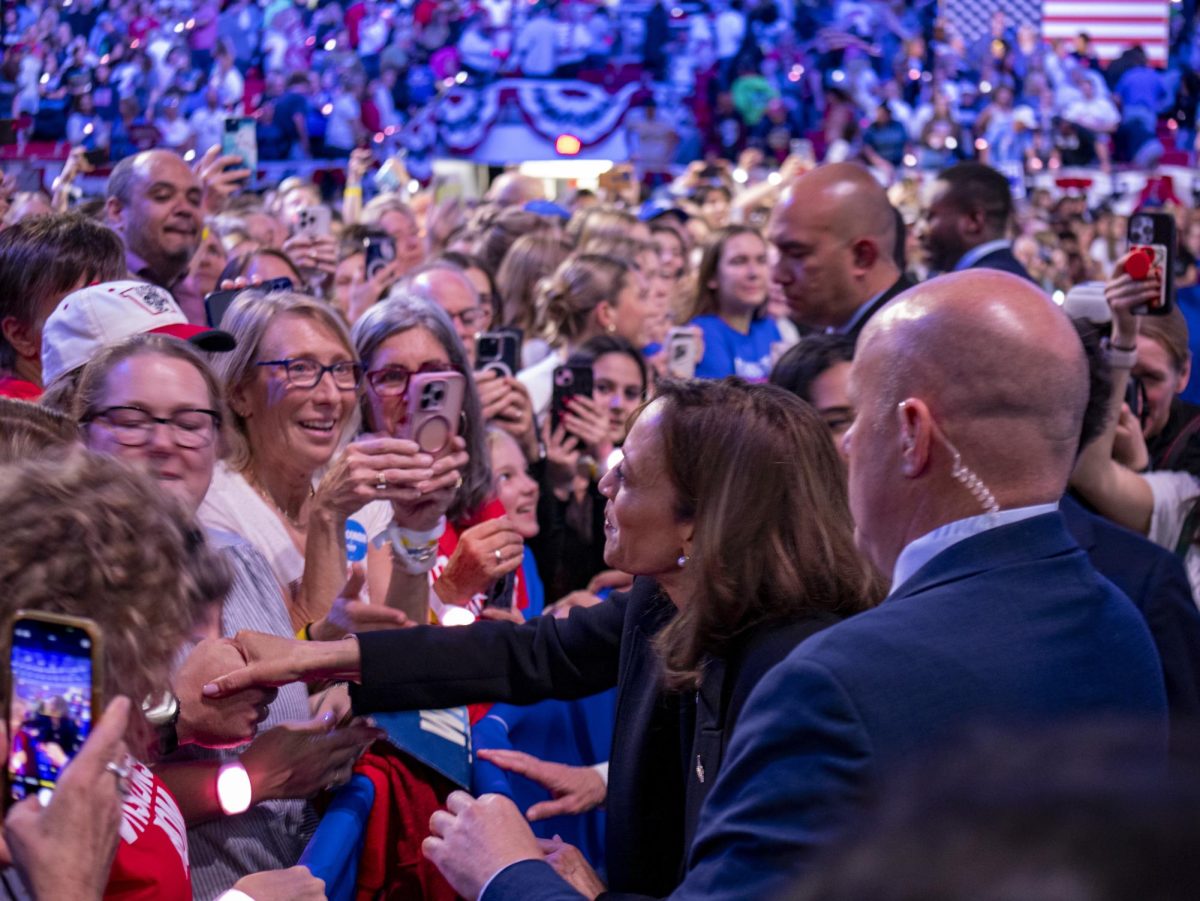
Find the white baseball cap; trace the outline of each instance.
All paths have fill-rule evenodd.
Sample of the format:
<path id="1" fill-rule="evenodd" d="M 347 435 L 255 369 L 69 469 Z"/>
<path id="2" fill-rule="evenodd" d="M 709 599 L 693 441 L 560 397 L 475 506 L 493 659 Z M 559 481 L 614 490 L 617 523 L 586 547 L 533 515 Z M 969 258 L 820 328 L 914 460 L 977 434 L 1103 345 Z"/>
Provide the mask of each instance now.
<path id="1" fill-rule="evenodd" d="M 232 350 L 237 342 L 228 332 L 191 324 L 171 295 L 165 290 L 153 284 L 129 279 L 92 285 L 68 294 L 53 311 L 43 327 L 41 356 L 43 384 L 48 385 L 61 375 L 83 366 L 101 349 L 137 334 L 148 333 L 166 334 L 185 340 L 206 351 L 221 352 Z"/>

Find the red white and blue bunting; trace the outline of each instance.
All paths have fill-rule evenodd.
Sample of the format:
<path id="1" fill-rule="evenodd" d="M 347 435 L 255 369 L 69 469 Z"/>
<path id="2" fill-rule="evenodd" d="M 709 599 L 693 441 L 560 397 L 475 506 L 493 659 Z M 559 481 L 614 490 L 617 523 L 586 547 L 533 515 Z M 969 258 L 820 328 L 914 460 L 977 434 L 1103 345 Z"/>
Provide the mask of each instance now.
<path id="1" fill-rule="evenodd" d="M 645 89 L 637 83 L 626 84 L 614 93 L 610 93 L 600 86 L 576 81 L 537 81 L 521 79 L 505 79 L 478 89 L 456 86 L 446 91 L 438 105 L 437 117 L 440 142 L 446 150 L 460 154 L 469 154 L 479 147 L 506 108 L 514 107 L 531 130 L 551 142 L 564 133 L 573 134 L 586 147 L 603 142 L 620 126 L 632 103 Z"/>

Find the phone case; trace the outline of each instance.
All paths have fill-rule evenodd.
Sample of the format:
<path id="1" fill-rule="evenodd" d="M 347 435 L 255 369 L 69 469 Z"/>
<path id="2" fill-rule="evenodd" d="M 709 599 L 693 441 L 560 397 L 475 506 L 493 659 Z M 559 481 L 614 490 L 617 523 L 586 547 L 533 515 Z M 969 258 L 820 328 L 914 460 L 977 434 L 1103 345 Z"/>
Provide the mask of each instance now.
<path id="1" fill-rule="evenodd" d="M 502 376 L 513 376 L 519 371 L 519 340 L 515 335 L 504 331 L 482 333 L 476 340 L 476 371 L 495 369 Z"/>
<path id="2" fill-rule="evenodd" d="M 593 392 L 593 374 L 590 367 L 574 366 L 561 366 L 554 369 L 553 378 L 552 411 L 553 421 L 556 425 L 561 422 L 566 412 L 568 399 L 581 395 L 591 396 Z"/>
<path id="3" fill-rule="evenodd" d="M 365 255 L 365 272 L 368 279 L 372 278 L 381 269 L 396 258 L 396 247 L 394 239 L 390 237 L 369 237 L 364 239 Z"/>
<path id="4" fill-rule="evenodd" d="M 698 346 L 697 337 L 690 329 L 671 329 L 668 333 L 666 345 L 667 353 L 667 372 L 672 378 L 683 379 L 690 379 L 694 377 L 698 358 L 697 350 Z"/>
<path id="5" fill-rule="evenodd" d="M 105 673 L 103 633 L 94 621 L 86 618 L 31 610 L 18 610 L 9 620 L 3 636 L 3 652 L 8 670 L 9 693 L 3 699 L 5 722 L 12 724 L 12 699 L 16 684 L 12 672 L 12 655 L 14 631 L 21 621 L 33 621 L 46 624 L 72 627 L 87 633 L 90 640 L 91 679 L 89 704 L 91 729 L 97 723 L 106 705 L 103 690 Z M 10 743 L 5 755 L 4 779 L 5 783 L 4 802 L 6 809 L 16 801 L 11 776 L 13 771 L 12 756 L 16 748 L 16 743 L 10 735 Z"/>
<path id="6" fill-rule="evenodd" d="M 465 392 L 465 377 L 455 372 L 424 372 L 411 375 L 406 398 L 406 414 L 396 437 L 415 441 L 423 451 L 436 456 L 444 451 L 458 432 Z"/>
<path id="7" fill-rule="evenodd" d="M 298 234 L 314 237 L 324 236 L 330 234 L 331 224 L 331 212 L 329 208 L 324 206 L 303 207 L 299 212 L 297 223 Z"/>
<path id="8" fill-rule="evenodd" d="M 258 168 L 258 156 L 256 124 L 254 119 L 246 117 L 231 117 L 226 119 L 222 143 L 222 155 L 240 155 L 242 162 L 237 168 L 248 168 L 252 173 Z"/>
<path id="9" fill-rule="evenodd" d="M 1159 302 L 1133 311 L 1140 315 L 1167 315 L 1174 303 L 1175 283 L 1174 265 L 1177 245 L 1175 217 L 1168 213 L 1136 213 L 1130 217 L 1127 232 L 1132 258 L 1126 262 L 1126 272 L 1136 279 L 1149 277 L 1156 269 L 1162 273 L 1162 278 Z"/>

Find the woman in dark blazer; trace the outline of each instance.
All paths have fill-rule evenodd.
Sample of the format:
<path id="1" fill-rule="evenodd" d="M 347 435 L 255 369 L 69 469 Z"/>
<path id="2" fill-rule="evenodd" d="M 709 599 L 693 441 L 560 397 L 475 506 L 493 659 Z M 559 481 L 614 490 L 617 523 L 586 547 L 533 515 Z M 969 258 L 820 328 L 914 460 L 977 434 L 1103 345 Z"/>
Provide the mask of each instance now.
<path id="1" fill-rule="evenodd" d="M 528 703 L 548 698 L 573 699 L 618 686 L 617 710 L 606 805 L 610 891 L 665 896 L 677 885 L 704 795 L 715 779 L 742 705 L 759 678 L 803 639 L 831 622 L 865 608 L 881 596 L 881 583 L 855 550 L 841 466 L 824 424 L 810 407 L 779 388 L 728 380 L 663 384 L 656 399 L 639 411 L 624 446 L 624 460 L 604 477 L 606 563 L 638 577 L 631 591 L 561 619 L 542 617 L 520 626 L 505 622 L 479 622 L 463 628 L 421 628 L 360 634 L 357 641 L 296 643 L 251 633 L 237 637 L 249 666 L 217 681 L 218 690 L 330 677 L 349 678 L 356 713 L 446 706 L 483 700 Z"/>

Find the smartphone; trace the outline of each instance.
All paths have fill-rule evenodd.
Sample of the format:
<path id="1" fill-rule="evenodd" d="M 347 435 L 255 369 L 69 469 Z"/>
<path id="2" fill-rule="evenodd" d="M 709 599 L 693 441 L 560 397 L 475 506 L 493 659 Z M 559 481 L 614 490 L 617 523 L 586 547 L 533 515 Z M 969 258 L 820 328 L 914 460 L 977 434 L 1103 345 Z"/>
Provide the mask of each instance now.
<path id="1" fill-rule="evenodd" d="M 590 367 L 582 366 L 558 366 L 553 373 L 553 388 L 551 408 L 552 412 L 552 421 L 555 426 L 561 423 L 567 411 L 570 399 L 580 395 L 592 396 L 593 390 L 593 374 Z"/>
<path id="2" fill-rule="evenodd" d="M 326 236 L 331 234 L 332 213 L 329 208 L 323 205 L 303 207 L 299 210 L 297 221 L 297 234 L 312 238 Z"/>
<path id="3" fill-rule="evenodd" d="M 1146 391 L 1141 379 L 1131 374 L 1126 385 L 1125 402 L 1144 429 L 1148 413 Z"/>
<path id="4" fill-rule="evenodd" d="M 365 272 L 367 280 L 374 277 L 381 269 L 396 259 L 396 242 L 391 236 L 364 237 L 363 241 L 365 250 Z"/>
<path id="5" fill-rule="evenodd" d="M 7 756 L 8 804 L 36 795 L 47 802 L 64 767 L 81 748 L 103 706 L 103 643 L 98 624 L 85 618 L 22 610 L 11 619 L 7 633 L 9 657 L 9 689 L 7 717 L 10 739 Z"/>
<path id="6" fill-rule="evenodd" d="M 222 140 L 222 154 L 240 156 L 242 163 L 236 168 L 248 168 L 253 175 L 258 166 L 258 152 L 255 119 L 248 117 L 227 117 L 224 122 L 224 128 Z"/>
<path id="7" fill-rule="evenodd" d="M 410 376 L 406 399 L 406 416 L 397 431 L 396 437 L 415 441 L 423 452 L 436 456 L 446 449 L 457 433 L 465 395 L 465 378 L 461 373 L 446 371 L 442 372 L 419 372 Z"/>
<path id="8" fill-rule="evenodd" d="M 495 370 L 502 376 L 513 376 L 519 371 L 520 351 L 520 338 L 509 331 L 483 332 L 476 338 L 476 362 L 475 367 L 477 371 Z"/>
<path id="9" fill-rule="evenodd" d="M 385 193 L 399 192 L 407 186 L 401 182 L 405 172 L 404 165 L 400 155 L 387 159 L 375 173 L 372 178 L 378 191 Z"/>
<path id="10" fill-rule="evenodd" d="M 1133 313 L 1140 315 L 1167 315 L 1174 304 L 1175 286 L 1175 259 L 1177 250 L 1176 223 L 1171 213 L 1151 212 L 1132 214 L 1129 219 L 1127 234 L 1131 256 L 1125 263 L 1125 272 L 1137 280 L 1152 277 L 1157 269 L 1161 282 L 1159 299 L 1143 308 L 1134 308 Z"/>
<path id="11" fill-rule="evenodd" d="M 666 341 L 667 363 L 667 372 L 673 379 L 694 379 L 696 366 L 699 361 L 699 346 L 698 337 L 692 327 L 675 327 L 669 330 Z"/>
<path id="12" fill-rule="evenodd" d="M 219 328 L 224 317 L 229 308 L 241 293 L 248 290 L 261 291 L 265 293 L 271 293 L 277 291 L 290 291 L 294 289 L 294 283 L 288 277 L 280 277 L 249 288 L 245 288 L 212 292 L 205 297 L 204 301 L 207 321 L 210 328 Z"/>
<path id="13" fill-rule="evenodd" d="M 88 164 L 94 168 L 100 168 L 108 165 L 111 161 L 111 156 L 109 148 L 102 148 L 85 152 L 84 157 Z"/>
<path id="14" fill-rule="evenodd" d="M 513 606 L 516 574 L 514 570 L 496 581 L 490 588 L 483 604 L 484 608 L 492 608 L 510 610 Z"/>

